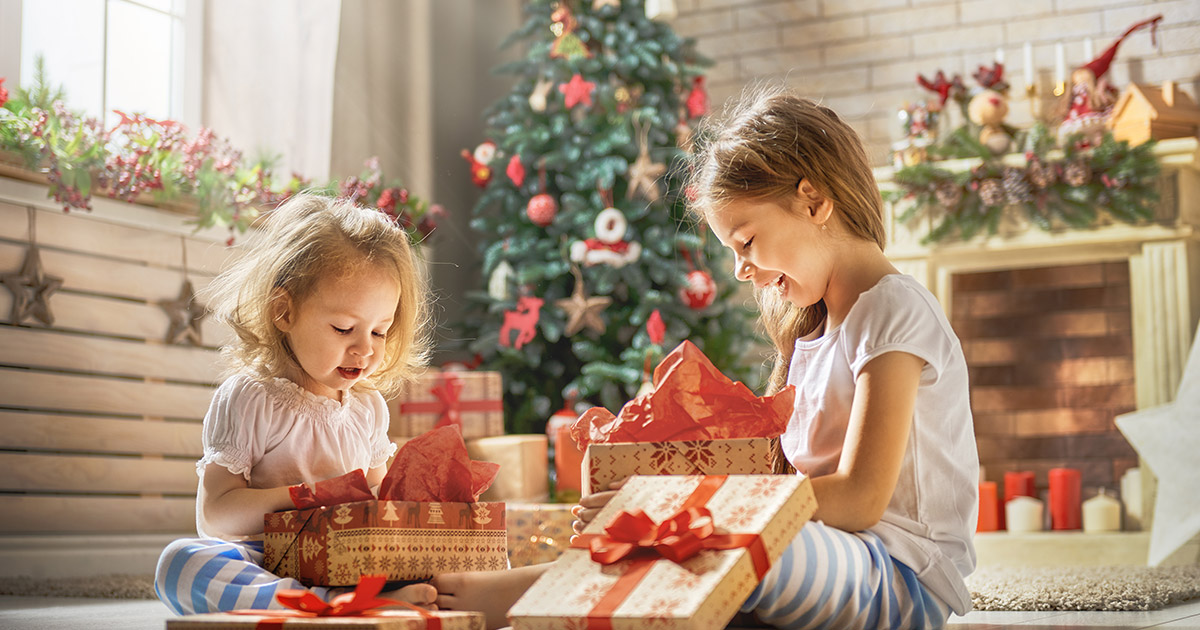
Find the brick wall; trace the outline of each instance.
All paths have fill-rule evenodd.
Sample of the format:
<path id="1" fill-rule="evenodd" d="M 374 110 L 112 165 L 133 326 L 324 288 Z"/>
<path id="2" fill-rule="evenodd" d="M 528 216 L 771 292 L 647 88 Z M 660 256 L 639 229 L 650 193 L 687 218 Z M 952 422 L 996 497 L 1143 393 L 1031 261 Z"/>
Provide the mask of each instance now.
<path id="1" fill-rule="evenodd" d="M 1115 416 L 1135 409 L 1129 270 L 1126 261 L 960 274 L 953 276 L 952 324 L 961 340 L 970 371 L 972 405 L 980 458 L 988 480 L 1002 482 L 1005 470 L 1033 470 L 1040 488 L 1047 488 L 1047 470 L 1063 465 L 1081 470 L 1086 497 L 1100 487 L 1115 489 L 1124 470 L 1137 464 L 1137 455 L 1114 425 Z"/>
<path id="2" fill-rule="evenodd" d="M 821 100 L 850 121 L 864 138 L 875 163 L 886 163 L 889 144 L 900 136 L 894 111 L 905 102 L 925 98 L 930 94 L 915 85 L 918 72 L 930 76 L 939 69 L 963 75 L 970 87 L 976 85 L 970 76 L 978 65 L 992 63 L 997 47 L 1005 50 L 1007 75 L 1013 79 L 1010 124 L 1026 128 L 1034 118 L 1023 88 L 1023 43 L 1031 42 L 1038 86 L 1045 95 L 1053 85 L 1055 42 L 1064 43 L 1068 68 L 1086 63 L 1084 39 L 1091 38 L 1096 56 L 1133 23 L 1161 13 L 1164 17 L 1158 30 L 1158 45 L 1152 47 L 1148 30 L 1139 31 L 1123 42 L 1109 74 L 1117 86 L 1173 80 L 1195 97 L 1200 91 L 1200 3 L 1195 0 L 949 0 L 676 0 L 680 15 L 672 23 L 680 33 L 697 37 L 699 50 L 717 63 L 708 73 L 712 103 L 718 105 L 758 78 L 782 79 L 807 96 Z M 1037 101 L 1038 112 L 1045 116 L 1054 102 Z"/>

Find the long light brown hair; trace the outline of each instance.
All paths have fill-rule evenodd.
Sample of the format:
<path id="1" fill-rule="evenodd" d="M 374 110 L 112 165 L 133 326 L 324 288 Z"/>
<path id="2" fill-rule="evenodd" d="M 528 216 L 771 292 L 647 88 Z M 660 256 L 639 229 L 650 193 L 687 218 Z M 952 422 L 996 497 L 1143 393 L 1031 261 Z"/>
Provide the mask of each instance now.
<path id="1" fill-rule="evenodd" d="M 753 88 L 727 106 L 722 114 L 705 120 L 696 134 L 697 140 L 691 162 L 689 208 L 703 220 L 733 201 L 775 201 L 790 211 L 801 179 L 807 181 L 820 195 L 832 201 L 833 211 L 851 236 L 875 242 L 883 249 L 885 242 L 881 196 L 859 135 L 832 110 L 777 86 Z M 760 290 L 755 293 L 761 312 L 760 320 L 776 351 L 766 393 L 775 393 L 784 386 L 796 341 L 821 325 L 828 313 L 823 300 L 807 307 L 798 307 L 780 298 L 775 290 Z"/>
<path id="2" fill-rule="evenodd" d="M 428 325 L 429 300 L 426 276 L 411 247 L 407 233 L 380 211 L 321 196 L 298 194 L 270 213 L 261 228 L 249 236 L 241 255 L 208 286 L 204 294 L 216 319 L 230 326 L 237 335 L 236 341 L 221 348 L 228 365 L 227 374 L 246 372 L 265 378 L 281 376 L 300 368 L 283 334 L 275 325 L 273 303 L 287 294 L 297 306 L 310 296 L 323 276 L 353 273 L 369 265 L 391 274 L 400 285 L 400 294 L 393 321 L 385 336 L 385 355 L 379 367 L 362 383 L 388 396 L 394 394 L 402 384 L 424 369 L 430 352 Z"/>

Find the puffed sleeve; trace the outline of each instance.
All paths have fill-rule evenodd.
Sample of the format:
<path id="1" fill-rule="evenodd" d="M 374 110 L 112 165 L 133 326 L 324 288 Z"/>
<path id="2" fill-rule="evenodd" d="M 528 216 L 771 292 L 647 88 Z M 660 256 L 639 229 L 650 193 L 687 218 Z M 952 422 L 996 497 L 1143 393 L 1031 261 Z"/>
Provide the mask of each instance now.
<path id="1" fill-rule="evenodd" d="M 958 341 L 935 298 L 917 283 L 906 278 L 893 280 L 862 294 L 843 324 L 848 363 L 856 380 L 867 362 L 887 352 L 903 351 L 922 359 L 926 364 L 922 371 L 921 385 L 930 385 L 937 382 L 958 345 Z"/>
<path id="2" fill-rule="evenodd" d="M 370 468 L 374 468 L 385 464 L 392 455 L 397 451 L 397 446 L 390 438 L 388 434 L 390 423 L 390 416 L 385 399 L 378 391 L 371 391 L 368 400 L 368 405 L 372 410 L 374 417 L 373 429 L 370 440 Z"/>
<path id="3" fill-rule="evenodd" d="M 227 468 L 234 475 L 240 474 L 249 481 L 252 468 L 262 457 L 267 447 L 274 408 L 262 384 L 245 375 L 235 375 L 226 380 L 215 392 L 203 424 L 202 434 L 203 456 L 197 463 L 197 471 L 202 477 L 204 468 L 211 462 Z"/>

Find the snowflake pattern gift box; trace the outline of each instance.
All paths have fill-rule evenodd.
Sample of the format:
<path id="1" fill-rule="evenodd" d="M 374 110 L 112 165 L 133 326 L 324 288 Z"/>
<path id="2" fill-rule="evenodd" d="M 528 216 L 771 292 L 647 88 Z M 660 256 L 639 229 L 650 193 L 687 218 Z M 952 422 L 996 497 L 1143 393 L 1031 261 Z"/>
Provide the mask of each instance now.
<path id="1" fill-rule="evenodd" d="M 264 566 L 276 575 L 295 578 L 307 585 L 336 586 L 354 586 L 364 574 L 383 573 L 391 580 L 421 580 L 446 572 L 498 570 L 508 567 L 505 510 L 504 503 L 481 502 L 475 503 L 368 500 L 308 509 L 270 513 L 265 516 Z"/>
<path id="2" fill-rule="evenodd" d="M 817 506 L 808 478 L 801 475 L 733 475 L 729 476 L 637 476 L 630 480 L 563 554 L 510 609 L 507 616 L 514 630 L 610 628 L 616 630 L 640 628 L 723 629 L 763 576 L 813 514 Z"/>
<path id="3" fill-rule="evenodd" d="M 586 495 L 608 489 L 609 483 L 620 480 L 632 475 L 772 474 L 773 438 L 743 438 L 738 439 L 688 440 L 681 441 L 596 443 L 588 444 L 583 463 L 583 485 L 582 494 Z"/>

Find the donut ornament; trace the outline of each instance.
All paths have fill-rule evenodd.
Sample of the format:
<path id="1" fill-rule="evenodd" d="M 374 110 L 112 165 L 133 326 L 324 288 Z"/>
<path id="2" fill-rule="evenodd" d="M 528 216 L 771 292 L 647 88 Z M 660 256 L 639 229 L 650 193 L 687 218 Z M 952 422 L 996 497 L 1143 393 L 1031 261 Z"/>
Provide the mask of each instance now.
<path id="1" fill-rule="evenodd" d="M 628 224 L 623 214 L 615 207 L 608 207 L 599 213 L 594 223 L 595 237 L 573 242 L 570 248 L 571 261 L 588 266 L 604 264 L 619 268 L 635 261 L 640 257 L 641 247 L 639 243 L 626 241 L 625 236 Z"/>

